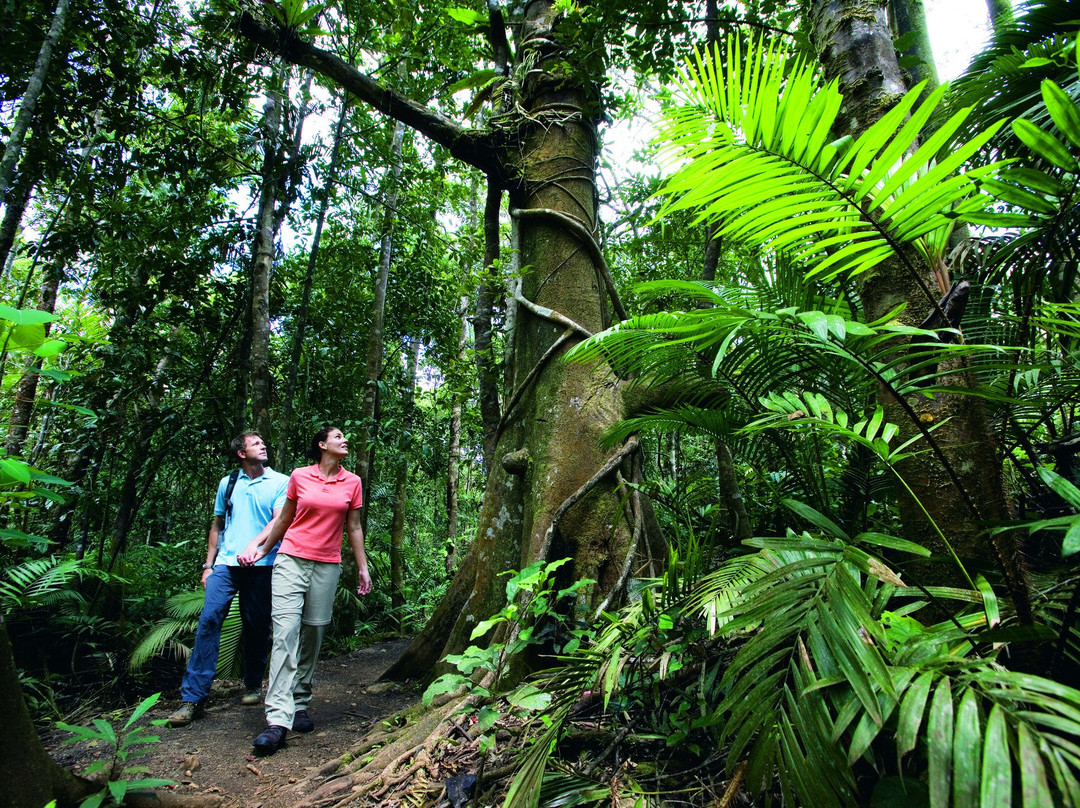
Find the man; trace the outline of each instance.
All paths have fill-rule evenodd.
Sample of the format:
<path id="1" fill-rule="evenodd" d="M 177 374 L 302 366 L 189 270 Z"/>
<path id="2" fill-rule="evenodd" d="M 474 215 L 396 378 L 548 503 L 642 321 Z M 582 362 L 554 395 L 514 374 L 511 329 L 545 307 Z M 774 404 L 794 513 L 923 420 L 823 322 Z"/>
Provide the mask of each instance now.
<path id="1" fill-rule="evenodd" d="M 202 567 L 201 582 L 206 594 L 193 648 L 181 688 L 182 706 L 167 719 L 172 727 L 184 726 L 199 716 L 210 690 L 218 660 L 221 628 L 234 596 L 238 595 L 243 629 L 243 664 L 245 689 L 241 704 L 254 705 L 262 702 L 261 684 L 268 657 L 270 634 L 272 566 L 276 552 L 271 552 L 253 565 L 240 566 L 237 556 L 251 541 L 263 536 L 285 503 L 288 477 L 267 467 L 267 449 L 261 437 L 252 431 L 236 436 L 230 445 L 230 452 L 240 459 L 241 469 L 220 480 L 214 510 L 214 518 L 209 531 L 206 561 Z"/>

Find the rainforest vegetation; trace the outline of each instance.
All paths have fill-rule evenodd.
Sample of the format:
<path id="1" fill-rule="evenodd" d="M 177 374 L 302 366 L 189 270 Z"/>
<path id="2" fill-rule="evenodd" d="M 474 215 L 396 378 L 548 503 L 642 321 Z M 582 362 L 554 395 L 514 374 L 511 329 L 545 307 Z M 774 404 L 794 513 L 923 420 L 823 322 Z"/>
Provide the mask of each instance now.
<path id="1" fill-rule="evenodd" d="M 363 517 L 375 591 L 364 600 L 339 590 L 330 644 L 339 652 L 387 633 L 414 638 L 385 678 L 417 685 L 418 712 L 390 736 L 362 742 L 311 779 L 312 805 L 461 805 L 432 774 L 451 755 L 469 771 L 473 806 L 1080 806 L 1080 284 L 1080 1 L 987 2 L 992 35 L 959 79 L 938 82 L 921 0 L 463 0 L 455 5 L 414 0 L 26 0 L 0 0 L 0 415 L 4 424 L 0 466 L 0 801 L 15 806 L 75 805 L 101 788 L 51 762 L 38 737 L 56 719 L 76 724 L 177 686 L 202 600 L 198 579 L 213 496 L 233 434 L 259 430 L 279 471 L 299 465 L 309 435 L 327 423 L 346 431 L 367 493 Z M 238 620 L 227 623 L 219 674 L 234 667 Z"/>

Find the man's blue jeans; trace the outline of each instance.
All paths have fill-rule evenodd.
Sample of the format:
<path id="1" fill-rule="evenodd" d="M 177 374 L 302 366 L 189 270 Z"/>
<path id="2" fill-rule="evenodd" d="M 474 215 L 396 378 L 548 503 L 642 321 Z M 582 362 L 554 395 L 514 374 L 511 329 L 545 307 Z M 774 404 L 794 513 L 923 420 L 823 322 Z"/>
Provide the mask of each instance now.
<path id="1" fill-rule="evenodd" d="M 206 581 L 205 602 L 200 617 L 194 645 L 181 686 L 181 697 L 184 702 L 202 702 L 208 696 L 215 672 L 219 654 L 221 627 L 228 613 L 233 597 L 238 596 L 243 629 L 242 637 L 244 682 L 247 689 L 260 688 L 267 662 L 271 627 L 271 596 L 272 566 L 242 567 L 217 564 Z"/>

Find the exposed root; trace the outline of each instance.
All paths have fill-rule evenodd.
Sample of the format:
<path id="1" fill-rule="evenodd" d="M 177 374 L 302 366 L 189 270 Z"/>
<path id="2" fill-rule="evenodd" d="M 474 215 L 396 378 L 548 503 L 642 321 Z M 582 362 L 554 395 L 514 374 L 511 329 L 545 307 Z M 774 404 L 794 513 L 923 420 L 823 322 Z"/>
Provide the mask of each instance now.
<path id="1" fill-rule="evenodd" d="M 429 792 L 434 781 L 446 778 L 444 757 L 460 757 L 463 750 L 475 752 L 475 742 L 470 739 L 465 742 L 451 738 L 461 733 L 455 717 L 479 706 L 481 699 L 475 694 L 424 709 L 418 706 L 405 713 L 406 725 L 388 733 L 381 727 L 372 730 L 347 752 L 324 766 L 296 785 L 296 791 L 302 796 L 295 808 L 325 808 L 358 804 L 375 805 L 381 800 L 388 800 L 387 805 L 402 805 L 402 792 L 415 788 Z"/>

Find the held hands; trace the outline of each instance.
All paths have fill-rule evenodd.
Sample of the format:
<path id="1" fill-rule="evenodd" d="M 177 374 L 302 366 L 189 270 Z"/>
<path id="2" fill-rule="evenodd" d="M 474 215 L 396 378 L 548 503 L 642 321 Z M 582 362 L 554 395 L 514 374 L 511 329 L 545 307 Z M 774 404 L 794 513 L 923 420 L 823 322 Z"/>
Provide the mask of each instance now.
<path id="1" fill-rule="evenodd" d="M 244 566 L 250 566 L 267 555 L 257 537 L 249 543 L 237 557 L 239 565 Z"/>

